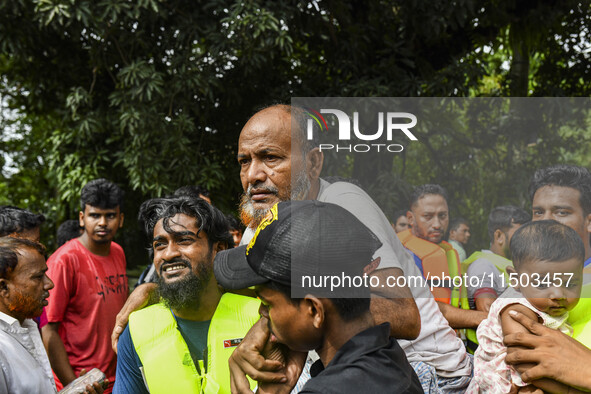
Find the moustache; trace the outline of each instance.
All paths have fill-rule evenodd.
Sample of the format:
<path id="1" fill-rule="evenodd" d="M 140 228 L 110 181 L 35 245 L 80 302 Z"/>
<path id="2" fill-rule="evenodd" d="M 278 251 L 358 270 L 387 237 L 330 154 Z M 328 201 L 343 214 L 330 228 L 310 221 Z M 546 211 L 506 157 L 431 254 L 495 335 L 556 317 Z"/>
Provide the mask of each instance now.
<path id="1" fill-rule="evenodd" d="M 162 276 L 163 272 L 163 268 L 164 269 L 166 265 L 172 265 L 170 264 L 179 265 L 183 265 L 188 268 L 191 269 L 191 265 L 190 261 L 187 260 L 179 257 L 180 258 L 175 258 L 169 261 L 164 261 L 159 270 L 160 275 Z"/>
<path id="2" fill-rule="evenodd" d="M 249 184 L 246 193 L 251 198 L 253 194 L 262 192 L 269 193 L 276 195 L 278 195 L 278 188 L 271 186 L 267 186 L 261 185 L 259 186 L 255 184 L 256 185 Z"/>

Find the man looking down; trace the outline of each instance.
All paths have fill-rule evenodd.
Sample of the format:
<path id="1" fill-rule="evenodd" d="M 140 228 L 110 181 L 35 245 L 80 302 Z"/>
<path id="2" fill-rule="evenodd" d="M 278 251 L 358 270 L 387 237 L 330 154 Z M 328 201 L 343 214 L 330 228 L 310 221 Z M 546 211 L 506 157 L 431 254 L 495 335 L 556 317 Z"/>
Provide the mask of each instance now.
<path id="1" fill-rule="evenodd" d="M 267 218 L 262 221 L 249 245 L 221 252 L 216 257 L 214 269 L 218 282 L 227 289 L 240 289 L 253 286 L 261 301 L 260 313 L 270 331 L 271 341 L 286 345 L 292 353 L 316 350 L 320 358 L 312 365 L 311 378 L 304 386 L 300 393 L 357 393 L 362 392 L 423 393 L 419 381 L 396 340 L 389 338 L 389 323 L 375 325 L 369 310 L 370 292 L 368 287 L 306 285 L 305 278 L 333 276 L 363 277 L 364 268 L 371 263 L 373 254 L 382 245 L 378 238 L 351 214 L 341 207 L 316 201 L 280 202 L 270 210 Z M 259 383 L 259 392 L 290 392 L 300 374 L 292 373 L 296 355 L 288 356 L 288 381 L 284 384 Z M 299 299 L 291 296 L 297 291 Z M 339 231 L 339 237 L 332 236 Z"/>

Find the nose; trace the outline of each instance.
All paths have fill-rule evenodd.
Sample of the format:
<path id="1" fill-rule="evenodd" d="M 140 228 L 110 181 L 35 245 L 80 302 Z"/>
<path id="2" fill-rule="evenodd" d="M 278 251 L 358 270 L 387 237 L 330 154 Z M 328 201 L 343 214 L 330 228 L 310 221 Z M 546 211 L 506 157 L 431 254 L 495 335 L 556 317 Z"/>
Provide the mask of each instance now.
<path id="1" fill-rule="evenodd" d="M 437 217 L 434 217 L 432 227 L 435 229 L 441 229 L 442 225 L 442 224 L 441 220 Z"/>
<path id="2" fill-rule="evenodd" d="M 180 252 L 178 247 L 177 247 L 176 243 L 172 242 L 171 241 L 163 251 L 161 257 L 163 260 L 168 261 L 180 256 Z"/>
<path id="3" fill-rule="evenodd" d="M 44 277 L 44 290 L 51 290 L 53 287 L 54 289 L 54 284 L 52 280 L 46 275 Z"/>
<path id="4" fill-rule="evenodd" d="M 565 290 L 563 287 L 553 286 L 552 286 L 550 290 L 550 298 L 554 300 L 557 300 L 566 299 Z"/>
<path id="5" fill-rule="evenodd" d="M 546 210 L 541 220 L 550 220 L 554 219 L 550 210 Z"/>
<path id="6" fill-rule="evenodd" d="M 251 185 L 255 185 L 256 183 L 261 182 L 261 183 L 266 181 L 267 175 L 265 171 L 265 165 L 260 160 L 256 159 L 252 159 L 252 160 L 246 171 L 246 179 L 247 183 Z"/>
<path id="7" fill-rule="evenodd" d="M 259 309 L 259 315 L 268 319 L 269 318 L 268 311 L 268 307 L 265 305 L 261 303 Z"/>
<path id="8" fill-rule="evenodd" d="M 101 215 L 99 219 L 99 226 L 105 227 L 107 224 L 107 220 L 106 215 Z"/>

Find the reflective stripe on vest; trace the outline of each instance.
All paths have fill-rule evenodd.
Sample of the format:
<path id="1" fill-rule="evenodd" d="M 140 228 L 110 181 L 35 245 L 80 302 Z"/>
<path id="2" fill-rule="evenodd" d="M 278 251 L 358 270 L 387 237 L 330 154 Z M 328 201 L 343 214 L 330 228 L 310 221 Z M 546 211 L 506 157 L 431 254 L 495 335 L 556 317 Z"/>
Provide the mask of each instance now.
<path id="1" fill-rule="evenodd" d="M 568 322 L 573 326 L 573 336 L 575 339 L 589 348 L 591 348 L 591 274 L 584 274 L 583 285 L 579 302 L 569 313 L 569 317 Z"/>
<path id="2" fill-rule="evenodd" d="M 210 323 L 207 341 L 207 368 L 205 369 L 201 360 L 199 362 L 199 369 L 195 366 L 186 343 L 177 327 L 176 321 L 170 310 L 161 303 L 154 305 L 131 314 L 129 322 L 130 332 L 136 351 L 143 365 L 143 374 L 149 390 L 151 394 L 162 393 L 230 393 L 230 378 L 228 360 L 232 352 L 259 317 L 258 311 L 260 303 L 257 299 L 229 293 L 222 296 Z M 251 381 L 251 388 L 255 388 L 255 383 Z"/>
<path id="3" fill-rule="evenodd" d="M 435 244 L 431 242 L 417 237 L 412 234 L 410 230 L 406 230 L 397 234 L 402 244 L 408 249 L 421 259 L 423 268 L 422 274 L 428 282 L 432 278 L 441 278 L 441 275 L 452 277 L 459 276 L 461 267 L 459 261 L 456 250 L 448 243 L 443 241 L 439 244 Z M 453 286 L 453 280 L 446 286 L 434 287 L 432 292 L 437 301 L 446 303 L 456 307 L 460 307 L 460 299 L 462 292 L 461 288 Z M 466 308 L 464 300 L 462 302 L 462 307 Z"/>
<path id="4" fill-rule="evenodd" d="M 508 283 L 509 278 L 505 268 L 512 266 L 512 261 L 492 252 L 488 253 L 489 252 L 476 251 L 461 263 L 462 272 L 463 274 L 467 273 L 468 268 L 470 264 L 479 259 L 482 258 L 492 262 L 499 271 L 505 275 L 505 283 Z M 473 355 L 478 346 L 478 342 L 475 329 L 466 329 L 466 339 L 467 341 L 466 346 L 469 352 Z"/>

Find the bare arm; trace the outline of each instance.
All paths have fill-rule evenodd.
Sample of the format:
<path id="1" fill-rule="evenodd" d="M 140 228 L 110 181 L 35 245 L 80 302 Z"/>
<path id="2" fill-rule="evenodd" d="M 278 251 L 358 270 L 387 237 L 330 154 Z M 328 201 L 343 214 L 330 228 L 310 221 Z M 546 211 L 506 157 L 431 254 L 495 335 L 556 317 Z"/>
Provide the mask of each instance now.
<path id="1" fill-rule="evenodd" d="M 535 313 L 525 306 L 518 304 L 514 304 L 504 309 L 501 314 L 501 322 L 504 336 L 520 333 L 526 334 L 529 331 L 522 325 L 510 317 L 509 313 L 511 311 L 519 312 L 531 319 L 537 321 L 538 317 Z M 548 393 L 579 393 L 580 391 L 569 387 L 562 383 L 546 378 L 539 378 L 541 379 L 532 380 L 530 383 Z M 533 366 L 531 363 L 529 366 Z"/>
<path id="2" fill-rule="evenodd" d="M 487 293 L 485 293 L 480 295 L 474 299 L 476 308 L 476 310 L 484 312 L 487 314 L 489 313 L 491 305 L 493 304 L 497 297 L 496 298 L 493 294 Z"/>
<path id="3" fill-rule="evenodd" d="M 591 350 L 572 338 L 558 331 L 546 327 L 522 313 L 516 312 L 509 312 L 509 317 L 524 327 L 526 331 L 505 335 L 504 341 L 508 348 L 506 362 L 516 368 L 525 382 L 532 382 L 545 377 L 569 385 L 570 392 L 575 392 L 572 388 L 591 391 L 591 376 L 588 372 L 588 366 L 591 361 Z"/>
<path id="4" fill-rule="evenodd" d="M 487 317 L 487 313 L 477 310 L 469 310 L 458 308 L 448 304 L 437 301 L 439 308 L 451 327 L 455 329 L 468 328 L 477 328 L 480 323 Z"/>
<path id="5" fill-rule="evenodd" d="M 63 343 L 59 335 L 58 330 L 61 323 L 47 323 L 42 329 L 42 337 L 50 362 L 51 366 L 61 383 L 65 386 L 75 379 L 77 378 L 69 362 L 68 356 Z"/>
<path id="6" fill-rule="evenodd" d="M 406 287 L 387 286 L 387 278 L 390 276 L 394 278 L 404 275 L 403 271 L 397 268 L 387 268 L 374 271 L 371 275 L 379 278 L 379 283 L 385 286 L 381 287 L 372 288 L 372 297 L 370 307 L 371 313 L 376 324 L 380 324 L 384 322 L 389 322 L 391 327 L 390 336 L 400 339 L 416 339 L 420 333 L 421 325 L 420 315 L 410 289 Z"/>
<path id="7" fill-rule="evenodd" d="M 144 283 L 146 284 L 139 285 L 130 295 L 127 299 L 123 307 L 116 317 L 115 326 L 111 335 L 112 347 L 116 354 L 117 352 L 117 347 L 118 339 L 128 323 L 129 315 L 133 312 L 144 308 L 157 302 L 156 292 L 157 286 L 155 283 Z"/>

